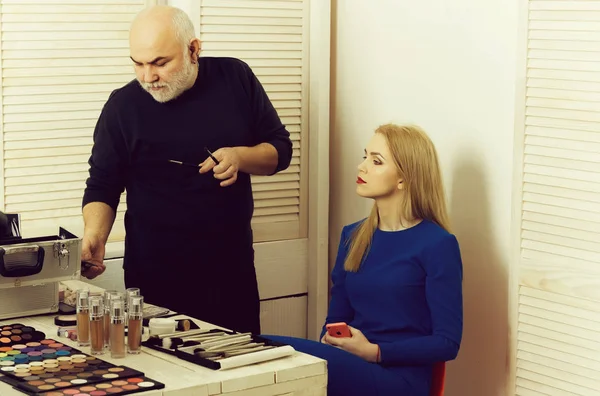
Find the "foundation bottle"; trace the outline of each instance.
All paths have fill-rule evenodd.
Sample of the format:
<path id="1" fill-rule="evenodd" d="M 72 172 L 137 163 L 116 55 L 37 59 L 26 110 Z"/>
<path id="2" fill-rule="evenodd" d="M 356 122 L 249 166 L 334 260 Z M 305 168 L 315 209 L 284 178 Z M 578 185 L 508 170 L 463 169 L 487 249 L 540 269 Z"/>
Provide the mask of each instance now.
<path id="1" fill-rule="evenodd" d="M 90 314 L 90 339 L 91 343 L 90 348 L 92 355 L 99 355 L 104 353 L 104 311 L 103 296 L 93 296 L 89 298 Z"/>
<path id="2" fill-rule="evenodd" d="M 79 346 L 90 346 L 90 334 L 89 327 L 90 323 L 89 304 L 89 290 L 85 289 L 79 289 L 76 293 L 76 308 L 77 330 L 77 340 Z"/>
<path id="3" fill-rule="evenodd" d="M 137 354 L 141 353 L 142 330 L 143 308 L 143 296 L 131 296 L 129 301 L 128 324 L 128 353 L 133 354 Z"/>
<path id="4" fill-rule="evenodd" d="M 124 299 L 111 299 L 111 313 L 110 336 L 110 349 L 112 358 L 122 358 L 126 356 L 125 335 L 125 314 Z"/>
<path id="5" fill-rule="evenodd" d="M 140 294 L 140 289 L 138 288 L 133 287 L 131 288 L 126 289 L 125 294 L 125 300 L 126 298 L 125 304 L 125 308 L 128 313 L 129 311 L 129 303 L 132 296 L 139 296 Z"/>
<path id="6" fill-rule="evenodd" d="M 104 348 L 108 348 L 109 344 L 110 326 L 110 301 L 112 297 L 116 293 L 116 290 L 106 290 L 104 294 Z"/>

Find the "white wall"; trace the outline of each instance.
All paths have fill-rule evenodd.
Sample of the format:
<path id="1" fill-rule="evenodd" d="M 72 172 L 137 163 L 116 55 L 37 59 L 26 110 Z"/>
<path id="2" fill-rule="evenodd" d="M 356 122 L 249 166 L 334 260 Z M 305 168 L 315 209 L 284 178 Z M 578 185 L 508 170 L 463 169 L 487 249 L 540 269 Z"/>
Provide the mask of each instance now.
<path id="1" fill-rule="evenodd" d="M 506 376 L 508 324 L 508 278 L 510 251 L 511 183 L 512 177 L 518 11 L 518 0 L 421 0 L 379 0 L 375 2 L 360 0 L 339 0 L 333 3 L 333 28 L 331 179 L 331 216 L 330 257 L 334 258 L 342 226 L 366 216 L 371 203 L 355 196 L 356 165 L 360 161 L 364 145 L 379 124 L 390 122 L 414 122 L 424 127 L 435 142 L 441 158 L 454 230 L 460 241 L 464 263 L 465 331 L 459 358 L 448 366 L 447 396 L 503 396 Z"/>

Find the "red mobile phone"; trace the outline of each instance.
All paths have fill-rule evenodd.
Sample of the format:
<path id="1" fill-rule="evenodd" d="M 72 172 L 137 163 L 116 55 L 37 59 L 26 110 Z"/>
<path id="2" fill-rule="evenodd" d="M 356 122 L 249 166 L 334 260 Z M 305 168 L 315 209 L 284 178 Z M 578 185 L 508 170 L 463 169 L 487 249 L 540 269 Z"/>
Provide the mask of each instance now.
<path id="1" fill-rule="evenodd" d="M 343 322 L 339 322 L 337 323 L 331 323 L 326 325 L 326 328 L 330 336 L 335 337 L 341 338 L 342 337 L 350 337 L 352 336 L 349 328 L 347 324 Z"/>

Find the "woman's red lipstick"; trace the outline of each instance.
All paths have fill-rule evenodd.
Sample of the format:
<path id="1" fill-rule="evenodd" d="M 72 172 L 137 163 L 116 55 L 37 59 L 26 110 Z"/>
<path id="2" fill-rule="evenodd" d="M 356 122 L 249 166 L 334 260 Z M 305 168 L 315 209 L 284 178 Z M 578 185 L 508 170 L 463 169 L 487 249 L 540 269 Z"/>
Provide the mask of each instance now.
<path id="1" fill-rule="evenodd" d="M 358 177 L 357 176 L 357 180 L 356 183 L 359 184 L 366 184 L 366 183 L 362 178 Z"/>

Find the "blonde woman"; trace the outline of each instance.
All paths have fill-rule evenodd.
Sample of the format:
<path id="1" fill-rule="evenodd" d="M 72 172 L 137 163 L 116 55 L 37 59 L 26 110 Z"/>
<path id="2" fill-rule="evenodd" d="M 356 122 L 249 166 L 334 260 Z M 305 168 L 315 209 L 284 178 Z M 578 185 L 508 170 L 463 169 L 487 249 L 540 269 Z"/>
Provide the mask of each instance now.
<path id="1" fill-rule="evenodd" d="M 395 395 L 428 396 L 431 384 L 433 363 L 454 360 L 458 353 L 462 337 L 463 318 L 462 301 L 462 262 L 457 239 L 450 232 L 441 176 L 435 147 L 424 131 L 414 126 L 383 125 L 378 128 L 365 150 L 364 159 L 358 167 L 356 192 L 361 196 L 375 200 L 369 217 L 343 228 L 336 262 L 332 274 L 333 285 L 326 324 L 343 322 L 349 325 L 351 337 L 332 337 L 323 326 L 321 342 L 273 336 L 269 337 L 292 345 L 298 350 L 326 359 L 328 363 L 328 395 Z"/>

